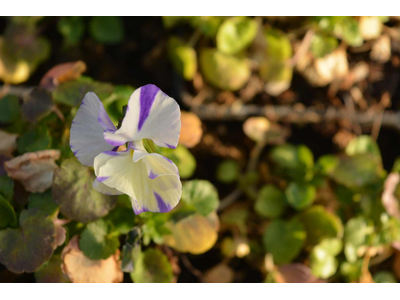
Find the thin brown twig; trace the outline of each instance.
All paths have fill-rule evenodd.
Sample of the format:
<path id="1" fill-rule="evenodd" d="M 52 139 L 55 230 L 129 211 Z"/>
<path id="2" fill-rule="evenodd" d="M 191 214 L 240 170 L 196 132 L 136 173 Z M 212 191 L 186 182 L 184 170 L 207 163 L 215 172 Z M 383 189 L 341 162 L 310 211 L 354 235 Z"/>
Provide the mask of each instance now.
<path id="1" fill-rule="evenodd" d="M 188 270 L 194 275 L 198 278 L 201 279 L 203 277 L 203 273 L 199 270 L 194 267 L 191 263 L 187 256 L 184 254 L 183 254 L 179 257 L 181 257 L 183 263 Z"/>
<path id="2" fill-rule="evenodd" d="M 352 98 L 349 94 L 347 94 L 344 96 L 344 100 L 346 108 L 348 114 L 348 118 L 350 121 L 352 125 L 353 130 L 356 135 L 360 135 L 362 134 L 362 130 L 360 125 L 356 117 L 356 111 L 354 106 L 354 102 Z"/>
<path id="3" fill-rule="evenodd" d="M 299 47 L 294 55 L 289 61 L 290 66 L 294 67 L 295 65 L 296 67 L 297 62 L 307 54 L 309 49 L 311 45 L 312 39 L 314 35 L 314 31 L 311 29 L 309 29 L 306 33 Z"/>

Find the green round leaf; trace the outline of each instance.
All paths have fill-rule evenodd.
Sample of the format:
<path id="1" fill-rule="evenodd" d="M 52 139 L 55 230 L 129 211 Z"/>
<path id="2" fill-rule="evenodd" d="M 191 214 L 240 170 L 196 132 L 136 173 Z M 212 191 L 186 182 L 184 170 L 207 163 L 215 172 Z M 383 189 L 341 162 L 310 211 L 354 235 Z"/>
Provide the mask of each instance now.
<path id="1" fill-rule="evenodd" d="M 52 256 L 54 249 L 53 247 L 55 231 L 55 227 L 51 219 L 38 209 L 23 210 L 19 219 L 19 228 L 15 229 L 6 229 L 0 231 L 0 262 L 4 265 L 11 271 L 15 273 L 30 272 L 34 272 L 45 262 Z"/>
<path id="2" fill-rule="evenodd" d="M 258 26 L 256 21 L 250 18 L 246 17 L 232 17 L 224 21 L 219 28 L 217 33 L 216 40 L 218 50 L 226 54 L 235 54 L 245 49 L 252 42 L 256 35 Z"/>
<path id="3" fill-rule="evenodd" d="M 197 165 L 196 160 L 192 153 L 184 146 L 180 144 L 176 149 L 162 148 L 161 147 L 160 154 L 170 159 L 175 163 L 178 168 L 179 174 L 182 179 L 186 179 L 191 177 L 194 173 Z"/>
<path id="4" fill-rule="evenodd" d="M 291 262 L 300 252 L 304 244 L 306 237 L 306 233 L 302 224 L 302 223 L 295 219 L 289 221 L 275 220 L 271 222 L 264 233 L 263 240 L 265 248 L 268 252 L 272 253 L 275 264 L 283 264 Z"/>
<path id="5" fill-rule="evenodd" d="M 52 139 L 48 128 L 44 127 L 39 127 L 35 129 L 25 133 L 17 140 L 18 152 L 22 154 L 29 152 L 34 152 L 42 150 L 49 149 L 51 145 Z"/>
<path id="6" fill-rule="evenodd" d="M 197 28 L 202 33 L 207 36 L 207 37 L 214 38 L 220 25 L 224 18 L 223 17 L 213 16 L 192 16 L 188 18 L 190 22 L 192 27 Z"/>
<path id="7" fill-rule="evenodd" d="M 58 206 L 54 201 L 52 195 L 51 190 L 49 190 L 44 193 L 38 193 L 30 194 L 28 199 L 29 203 L 28 204 L 28 208 L 37 208 L 42 211 L 46 213 L 49 217 L 50 216 L 54 215 L 58 208 Z"/>
<path id="8" fill-rule="evenodd" d="M 338 47 L 338 43 L 337 39 L 331 36 L 318 35 L 314 35 L 311 44 L 311 51 L 315 57 L 320 58 L 325 56 L 326 55 L 331 53 Z"/>
<path id="9" fill-rule="evenodd" d="M 393 273 L 388 271 L 380 271 L 376 273 L 373 278 L 375 283 L 397 283 L 397 281 Z"/>
<path id="10" fill-rule="evenodd" d="M 261 188 L 258 194 L 254 207 L 255 211 L 261 216 L 269 218 L 275 218 L 281 216 L 285 210 L 287 206 L 286 199 L 284 193 L 273 185 L 266 185 Z"/>
<path id="11" fill-rule="evenodd" d="M 358 23 L 355 19 L 351 17 L 346 17 L 343 21 L 341 25 L 341 35 L 344 41 L 351 46 L 356 47 L 360 46 L 362 45 L 364 41 L 360 31 Z"/>
<path id="12" fill-rule="evenodd" d="M 13 95 L 8 95 L 6 96 L 0 100 L 0 123 L 10 123 L 18 120 L 20 113 L 19 98 Z"/>
<path id="13" fill-rule="evenodd" d="M 341 252 L 343 246 L 341 239 L 335 238 L 327 238 L 317 245 L 313 249 L 310 256 L 312 273 L 317 277 L 324 279 L 328 278 L 336 273 L 338 266 L 338 260 L 334 257 Z"/>
<path id="14" fill-rule="evenodd" d="M 219 198 L 217 189 L 207 180 L 191 180 L 183 184 L 182 197 L 182 201 L 188 206 L 193 208 L 202 215 L 206 216 L 217 209 L 219 205 Z"/>
<path id="15" fill-rule="evenodd" d="M 135 215 L 133 211 L 132 207 L 128 208 L 124 207 L 117 207 L 111 211 L 104 219 L 112 223 L 114 230 L 115 231 L 120 233 L 121 234 L 126 234 L 130 231 L 131 231 L 135 224 Z"/>
<path id="16" fill-rule="evenodd" d="M 345 153 L 350 156 L 352 156 L 360 154 L 368 154 L 368 153 L 372 155 L 380 158 L 381 157 L 381 153 L 380 152 L 379 147 L 376 142 L 371 136 L 367 135 L 361 135 L 351 140 L 348 144 L 345 149 Z"/>
<path id="17" fill-rule="evenodd" d="M 77 159 L 73 157 L 66 160 L 62 163 L 60 168 L 55 171 L 54 176 L 52 190 L 52 195 L 54 200 L 60 207 L 60 212 L 68 218 L 75 221 L 86 223 L 100 218 L 106 215 L 114 206 L 116 204 L 117 198 L 108 196 L 98 192 L 92 187 L 95 177 L 91 169 L 81 164 Z"/>
<path id="18" fill-rule="evenodd" d="M 310 208 L 303 212 L 299 215 L 299 219 L 304 226 L 307 233 L 307 237 L 306 244 L 308 247 L 312 247 L 316 245 L 326 238 L 331 238 L 342 237 L 343 233 L 343 226 L 340 218 L 337 216 L 328 212 L 323 206 L 316 205 Z"/>
<path id="19" fill-rule="evenodd" d="M 16 227 L 17 225 L 17 220 L 15 212 L 12 206 L 11 206 L 7 200 L 5 200 L 1 195 L 0 198 L 0 229 L 4 229 L 10 227 Z"/>
<path id="20" fill-rule="evenodd" d="M 85 27 L 83 20 L 81 16 L 73 16 L 69 17 L 63 17 L 59 20 L 57 24 L 57 28 L 59 32 L 64 38 L 64 43 L 68 46 L 76 45 L 84 35 Z"/>
<path id="21" fill-rule="evenodd" d="M 121 17 L 115 16 L 95 16 L 91 18 L 89 25 L 89 32 L 92 37 L 97 41 L 101 43 L 108 44 L 114 44 L 122 42 L 125 34 L 124 30 L 124 26 Z"/>
<path id="22" fill-rule="evenodd" d="M 134 266 L 134 270 L 131 274 L 132 280 L 136 283 L 171 283 L 173 276 L 172 267 L 166 255 L 157 249 L 149 248 L 146 251 L 141 253 L 136 261 Z"/>
<path id="23" fill-rule="evenodd" d="M 344 233 L 345 253 L 346 259 L 350 262 L 354 262 L 358 259 L 357 253 L 357 249 L 362 246 L 367 244 L 367 239 L 374 231 L 374 227 L 372 223 L 368 221 L 365 217 L 361 216 L 359 217 L 353 218 L 348 221 L 345 227 Z"/>
<path id="24" fill-rule="evenodd" d="M 168 42 L 168 53 L 173 66 L 176 71 L 186 80 L 192 80 L 197 71 L 197 57 L 195 49 L 185 44 L 180 38 L 176 37 L 171 37 Z"/>
<path id="25" fill-rule="evenodd" d="M 310 206 L 314 201 L 316 197 L 316 188 L 312 185 L 303 183 L 291 182 L 285 190 L 285 194 L 288 202 L 291 206 L 297 210 L 302 210 Z"/>
<path id="26" fill-rule="evenodd" d="M 114 91 L 114 87 L 110 84 L 102 82 L 94 81 L 90 78 L 81 76 L 78 80 L 61 83 L 52 94 L 54 101 L 65 104 L 71 106 L 78 106 L 81 102 L 87 92 L 93 92 L 102 100 L 104 100 L 111 96 Z"/>
<path id="27" fill-rule="evenodd" d="M 50 260 L 41 266 L 34 274 L 37 283 L 69 283 L 70 281 L 67 276 L 63 273 L 61 269 L 62 261 L 60 255 L 53 255 Z"/>
<path id="28" fill-rule="evenodd" d="M 14 190 L 14 180 L 6 175 L 2 175 L 4 176 L 0 176 L 0 196 L 9 201 L 13 198 Z"/>
<path id="29" fill-rule="evenodd" d="M 236 161 L 232 160 L 224 160 L 223 162 L 218 165 L 217 172 L 217 179 L 222 182 L 225 183 L 231 183 L 238 179 L 238 178 L 240 174 L 240 169 L 239 165 Z"/>
<path id="30" fill-rule="evenodd" d="M 211 84 L 223 90 L 235 91 L 241 89 L 246 84 L 250 77 L 251 73 L 249 65 L 246 59 L 240 58 L 222 53 L 214 49 L 208 48 L 210 49 L 203 49 L 200 53 L 200 65 L 205 79 Z"/>
<path id="31" fill-rule="evenodd" d="M 358 154 L 351 156 L 347 156 L 341 157 L 338 165 L 330 175 L 336 182 L 348 188 L 353 189 L 361 188 L 368 185 L 375 183 L 381 180 L 383 176 L 383 169 L 381 159 L 368 153 L 364 154 Z"/>
<path id="32" fill-rule="evenodd" d="M 86 228 L 82 233 L 79 243 L 79 247 L 84 253 L 87 257 L 93 260 L 97 260 L 106 259 L 110 256 L 114 254 L 120 245 L 118 235 L 110 234 L 113 230 L 112 222 L 107 222 L 101 219 L 94 222 L 88 224 Z"/>

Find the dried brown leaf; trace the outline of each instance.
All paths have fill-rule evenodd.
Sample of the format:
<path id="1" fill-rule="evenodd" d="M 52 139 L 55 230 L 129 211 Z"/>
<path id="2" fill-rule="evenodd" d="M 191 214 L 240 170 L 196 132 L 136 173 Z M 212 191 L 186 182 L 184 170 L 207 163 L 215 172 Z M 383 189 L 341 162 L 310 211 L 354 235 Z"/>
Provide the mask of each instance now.
<path id="1" fill-rule="evenodd" d="M 17 144 L 16 139 L 17 141 L 18 134 L 14 134 L 6 132 L 7 131 L 0 130 L 0 142 L 1 140 L 0 147 L 0 154 L 11 155 L 12 152 L 17 148 Z"/>
<path id="2" fill-rule="evenodd" d="M 190 112 L 186 112 L 182 111 L 181 114 L 181 130 L 179 139 L 179 143 L 182 144 L 188 148 L 191 148 L 197 145 L 200 141 L 203 134 L 202 126 L 202 122 L 196 114 Z"/>
<path id="3" fill-rule="evenodd" d="M 390 173 L 385 181 L 384 188 L 384 190 L 382 194 L 382 203 L 386 210 L 389 215 L 398 218 L 400 218 L 399 200 L 396 198 L 395 194 L 396 188 L 400 181 L 400 174 L 398 173 Z"/>
<path id="4" fill-rule="evenodd" d="M 310 268 L 304 264 L 298 263 L 289 264 L 280 266 L 277 271 L 277 274 L 274 275 L 276 283 L 313 283 L 320 282 L 312 273 Z"/>
<path id="5" fill-rule="evenodd" d="M 52 184 L 54 171 L 57 167 L 55 161 L 60 158 L 61 152 L 58 150 L 45 150 L 36 152 L 26 153 L 4 163 L 4 167 L 9 177 L 10 177 L 21 182 L 27 191 L 34 193 L 43 192 L 49 188 Z"/>
<path id="6" fill-rule="evenodd" d="M 232 269 L 228 266 L 225 264 L 221 263 L 212 268 L 205 273 L 203 279 L 202 277 L 202 282 L 205 283 L 229 283 L 233 282 L 234 278 L 234 273 Z"/>
<path id="7" fill-rule="evenodd" d="M 66 247 L 63 250 L 61 257 L 63 262 L 61 267 L 64 274 L 66 274 L 73 283 L 118 283 L 123 281 L 123 272 L 121 271 L 119 257 L 119 249 L 116 253 L 105 260 L 92 260 L 86 257 L 83 252 L 79 248 L 78 236 L 74 236 L 70 241 Z"/>
<path id="8" fill-rule="evenodd" d="M 60 83 L 74 80 L 80 77 L 82 73 L 86 71 L 86 64 L 82 61 L 72 62 L 64 63 L 57 65 L 49 70 L 43 77 L 40 82 L 40 86 L 44 87 L 47 89 L 51 89 L 59 85 Z"/>

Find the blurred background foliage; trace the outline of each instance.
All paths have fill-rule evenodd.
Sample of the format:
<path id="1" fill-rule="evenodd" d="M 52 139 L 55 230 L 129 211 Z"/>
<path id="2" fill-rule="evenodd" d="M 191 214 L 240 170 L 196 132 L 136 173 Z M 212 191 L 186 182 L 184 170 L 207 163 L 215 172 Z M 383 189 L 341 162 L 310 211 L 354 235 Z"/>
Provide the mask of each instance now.
<path id="1" fill-rule="evenodd" d="M 0 19 L 0 140 L 0 281 L 15 282 L 368 282 L 398 282 L 400 278 L 400 163 L 399 114 L 400 19 L 395 17 L 194 17 L 13 17 Z M 69 147 L 69 127 L 86 92 L 93 91 L 100 97 L 113 122 L 117 124 L 132 92 L 138 87 L 152 82 L 180 103 L 182 128 L 178 149 L 156 148 L 157 152 L 174 161 L 179 169 L 183 185 L 182 199 L 176 208 L 165 214 L 145 212 L 135 217 L 128 196 L 109 197 L 93 190 L 94 171 L 78 163 Z"/>

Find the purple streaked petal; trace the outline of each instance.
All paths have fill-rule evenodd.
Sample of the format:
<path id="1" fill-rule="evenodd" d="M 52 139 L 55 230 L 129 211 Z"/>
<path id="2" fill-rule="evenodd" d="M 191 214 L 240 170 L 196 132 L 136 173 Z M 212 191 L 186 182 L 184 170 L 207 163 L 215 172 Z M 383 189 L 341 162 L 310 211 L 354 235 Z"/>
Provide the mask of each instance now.
<path id="1" fill-rule="evenodd" d="M 127 151 L 126 150 L 124 151 L 117 152 L 115 151 L 106 151 L 102 152 L 102 153 L 112 156 L 118 156 L 123 153 Z"/>
<path id="2" fill-rule="evenodd" d="M 149 178 L 152 179 L 154 179 L 158 177 L 158 175 L 153 173 L 153 172 L 154 171 L 150 170 Z"/>
<path id="3" fill-rule="evenodd" d="M 97 179 L 99 182 L 103 182 L 109 178 L 110 177 L 97 177 Z"/>
<path id="4" fill-rule="evenodd" d="M 112 122 L 107 113 L 105 110 L 104 106 L 100 106 L 98 117 L 98 121 L 101 126 L 107 131 L 111 132 L 115 132 L 116 131 L 116 127 L 115 126 Z"/>
<path id="5" fill-rule="evenodd" d="M 107 131 L 104 131 L 103 134 L 104 140 L 110 145 L 115 147 L 118 146 L 118 147 L 126 143 L 128 141 L 122 138 L 121 140 L 121 136 L 117 135 Z"/>
<path id="6" fill-rule="evenodd" d="M 171 207 L 165 203 L 161 196 L 158 193 L 154 192 L 153 193 L 157 201 L 158 207 L 159 208 L 159 212 L 166 213 L 164 212 L 169 212 L 171 209 Z"/>
<path id="7" fill-rule="evenodd" d="M 138 131 L 140 131 L 144 123 L 148 117 L 152 106 L 156 97 L 157 93 L 161 90 L 156 86 L 151 84 L 149 84 L 142 87 L 141 86 L 140 97 L 140 111 L 138 125 Z"/>
<path id="8" fill-rule="evenodd" d="M 167 147 L 172 149 L 176 149 L 176 146 L 171 145 L 166 143 L 166 145 Z"/>
<path id="9" fill-rule="evenodd" d="M 173 164 L 173 161 L 169 159 L 166 157 L 162 156 L 162 158 L 163 158 L 169 162 L 169 163 Z"/>

